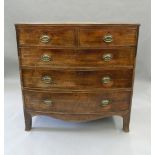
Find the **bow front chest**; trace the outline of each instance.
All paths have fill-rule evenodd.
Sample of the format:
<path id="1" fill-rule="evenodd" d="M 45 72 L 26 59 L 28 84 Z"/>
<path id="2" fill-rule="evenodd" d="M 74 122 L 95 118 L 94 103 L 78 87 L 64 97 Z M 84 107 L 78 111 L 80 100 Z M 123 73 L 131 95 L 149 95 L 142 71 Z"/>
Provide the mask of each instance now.
<path id="1" fill-rule="evenodd" d="M 68 121 L 88 121 L 116 115 L 123 117 L 123 130 L 127 132 L 129 131 L 129 126 L 133 89 L 133 85 L 135 66 L 135 62 L 138 38 L 139 25 L 135 24 L 16 24 L 17 41 L 20 69 L 20 73 L 22 89 L 25 121 L 25 129 L 30 131 L 32 124 L 32 116 L 39 115 L 45 115 Z"/>

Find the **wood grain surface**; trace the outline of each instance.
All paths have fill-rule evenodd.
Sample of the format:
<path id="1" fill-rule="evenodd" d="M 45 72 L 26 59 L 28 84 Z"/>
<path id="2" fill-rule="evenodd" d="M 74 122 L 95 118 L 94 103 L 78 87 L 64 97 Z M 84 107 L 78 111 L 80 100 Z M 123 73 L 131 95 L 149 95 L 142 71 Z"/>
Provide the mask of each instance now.
<path id="1" fill-rule="evenodd" d="M 31 130 L 32 124 L 32 117 L 36 115 L 45 115 L 68 121 L 88 121 L 116 115 L 123 117 L 123 131 L 128 132 L 129 128 L 133 89 L 134 78 L 139 28 L 139 24 L 75 24 L 15 24 L 16 29 L 20 74 L 24 107 L 25 125 L 25 130 L 27 131 Z M 111 36 L 111 42 L 105 42 L 105 36 Z M 52 80 L 47 84 L 43 79 L 46 76 Z M 106 54 L 110 54 L 110 59 L 108 62 L 104 60 Z M 110 81 L 106 83 L 103 82 L 104 77 L 110 77 Z M 107 105 L 101 106 L 105 99 L 109 101 Z M 45 37 L 46 43 L 40 38 Z M 44 56 L 49 60 L 42 60 Z"/>
<path id="2" fill-rule="evenodd" d="M 45 70 L 36 69 L 38 70 L 32 69 L 24 69 L 22 70 L 23 80 L 23 85 L 24 87 L 35 88 L 50 88 L 48 89 L 57 88 L 63 88 L 80 89 L 84 89 L 86 90 L 96 88 L 131 88 L 132 86 L 132 80 L 131 82 L 132 74 L 132 69 L 110 70 L 104 70 L 80 71 L 60 70 L 59 71 L 55 70 Z M 44 77 L 47 76 L 51 78 L 51 82 L 46 84 L 44 80 L 43 82 L 43 77 Z M 108 83 L 104 84 L 103 81 L 102 81 L 104 77 L 110 77 L 111 79 Z"/>
<path id="3" fill-rule="evenodd" d="M 135 48 L 130 47 L 126 48 L 125 47 L 121 48 L 109 49 L 85 49 L 81 50 L 71 49 L 63 50 L 65 49 L 52 49 L 36 48 L 32 47 L 34 48 L 22 48 L 20 49 L 21 61 L 21 65 L 24 66 L 31 67 L 29 66 L 36 67 L 49 67 L 54 68 L 52 67 L 62 68 L 66 67 L 67 68 L 77 68 L 84 67 L 82 68 L 88 67 L 92 67 L 90 68 L 97 67 L 114 67 L 112 66 L 119 67 L 133 67 L 134 63 L 135 52 Z M 104 56 L 107 54 L 111 54 L 112 57 L 111 60 L 107 61 L 104 60 Z M 44 55 L 48 55 L 50 58 L 50 60 L 46 62 L 43 61 L 42 58 Z"/>
<path id="4" fill-rule="evenodd" d="M 73 93 L 64 93 L 66 92 L 54 93 L 46 92 L 24 91 L 25 95 L 25 105 L 27 109 L 46 112 L 57 112 L 71 114 L 81 114 L 79 113 L 85 114 L 89 114 L 94 113 L 98 114 L 99 113 L 104 114 L 105 111 L 110 111 L 114 112 L 122 110 L 126 110 L 129 108 L 129 104 L 131 92 L 127 91 L 111 91 L 107 92 L 105 91 L 98 93 L 86 93 L 81 92 Z M 102 101 L 104 100 L 109 100 L 109 104 L 106 106 L 102 106 Z M 48 100 L 52 102 L 51 104 L 46 103 L 47 99 Z"/>

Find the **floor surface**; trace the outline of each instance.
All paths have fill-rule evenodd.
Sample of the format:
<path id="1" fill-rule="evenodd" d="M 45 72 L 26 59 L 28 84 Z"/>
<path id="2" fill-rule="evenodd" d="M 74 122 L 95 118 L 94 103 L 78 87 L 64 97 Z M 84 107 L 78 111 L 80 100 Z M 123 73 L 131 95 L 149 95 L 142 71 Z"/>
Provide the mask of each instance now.
<path id="1" fill-rule="evenodd" d="M 85 123 L 71 123 L 47 117 L 40 116 L 33 118 L 33 129 L 29 132 L 24 132 L 24 121 L 23 114 L 21 93 L 20 89 L 19 80 L 10 80 L 6 79 L 5 84 L 5 155 L 150 155 L 150 89 L 150 83 L 146 81 L 140 80 L 135 80 L 135 85 L 131 118 L 130 128 L 130 132 L 126 133 L 122 131 L 122 118 L 117 116 L 89 122 Z"/>

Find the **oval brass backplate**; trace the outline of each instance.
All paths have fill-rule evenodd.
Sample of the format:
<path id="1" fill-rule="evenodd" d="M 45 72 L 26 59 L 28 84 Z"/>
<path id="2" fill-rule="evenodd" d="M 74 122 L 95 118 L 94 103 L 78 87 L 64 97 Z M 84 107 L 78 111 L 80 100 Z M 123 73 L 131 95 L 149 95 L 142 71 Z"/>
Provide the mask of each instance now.
<path id="1" fill-rule="evenodd" d="M 50 37 L 47 35 L 43 35 L 40 37 L 40 41 L 43 43 L 48 43 L 50 41 Z"/>
<path id="2" fill-rule="evenodd" d="M 43 101 L 46 105 L 52 105 L 53 103 L 53 101 L 49 99 L 47 99 Z"/>
<path id="3" fill-rule="evenodd" d="M 52 78 L 51 77 L 46 75 L 47 76 L 43 76 L 42 79 L 42 81 L 47 84 L 51 83 L 52 82 Z"/>
<path id="4" fill-rule="evenodd" d="M 51 61 L 51 57 L 49 55 L 45 54 L 41 56 L 41 60 L 44 62 L 50 62 Z"/>
<path id="5" fill-rule="evenodd" d="M 112 55 L 111 53 L 107 53 L 103 55 L 103 60 L 106 62 L 111 61 L 113 56 Z"/>
<path id="6" fill-rule="evenodd" d="M 113 36 L 110 34 L 108 34 L 103 37 L 104 42 L 109 43 L 111 43 L 113 40 Z"/>
<path id="7" fill-rule="evenodd" d="M 102 100 L 101 105 L 103 107 L 109 105 L 110 101 L 111 100 L 106 99 L 104 100 Z"/>
<path id="8" fill-rule="evenodd" d="M 105 84 L 109 83 L 111 80 L 112 79 L 108 76 L 106 76 L 102 78 L 102 83 Z"/>

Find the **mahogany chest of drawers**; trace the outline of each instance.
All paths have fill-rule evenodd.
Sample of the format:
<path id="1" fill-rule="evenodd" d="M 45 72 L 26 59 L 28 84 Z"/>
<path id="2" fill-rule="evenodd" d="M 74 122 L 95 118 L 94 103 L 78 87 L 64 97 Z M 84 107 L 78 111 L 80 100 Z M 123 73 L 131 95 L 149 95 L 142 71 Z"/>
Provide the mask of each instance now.
<path id="1" fill-rule="evenodd" d="M 71 121 L 88 121 L 116 115 L 123 117 L 123 130 L 127 132 L 129 131 L 129 127 L 133 87 L 136 54 L 137 48 L 139 25 L 137 24 L 16 24 L 17 41 L 20 69 L 20 73 L 22 89 L 25 121 L 25 130 L 30 130 L 32 125 L 32 116 L 39 115 L 45 115 L 64 120 Z"/>

